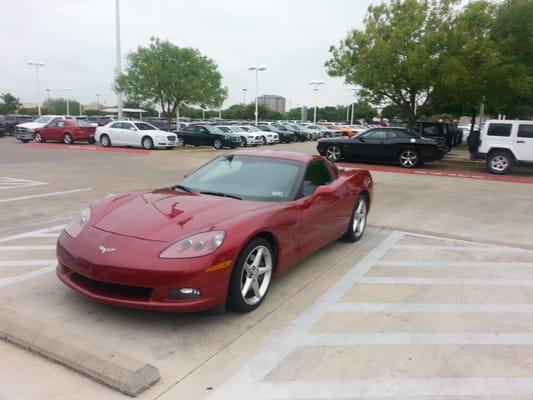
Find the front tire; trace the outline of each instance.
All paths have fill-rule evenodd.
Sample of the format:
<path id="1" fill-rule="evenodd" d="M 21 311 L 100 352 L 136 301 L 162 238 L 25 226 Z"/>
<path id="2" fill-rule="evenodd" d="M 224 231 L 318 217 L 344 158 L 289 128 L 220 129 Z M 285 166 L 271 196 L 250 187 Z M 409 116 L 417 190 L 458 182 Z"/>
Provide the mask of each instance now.
<path id="1" fill-rule="evenodd" d="M 336 145 L 329 145 L 326 149 L 325 153 L 328 160 L 332 162 L 337 162 L 341 160 L 342 158 L 342 153 L 340 147 Z"/>
<path id="2" fill-rule="evenodd" d="M 242 251 L 237 260 L 233 269 L 230 284 L 228 295 L 228 306 L 234 310 L 242 313 L 251 311 L 257 308 L 263 301 L 266 296 L 270 286 L 274 265 L 274 254 L 271 244 L 265 239 L 261 237 L 257 237 L 249 242 Z"/>
<path id="3" fill-rule="evenodd" d="M 364 233 L 366 227 L 368 208 L 368 203 L 366 197 L 362 194 L 357 200 L 354 206 L 347 231 L 343 238 L 347 241 L 352 242 L 356 242 L 361 239 Z"/>
<path id="4" fill-rule="evenodd" d="M 267 143 L 266 137 L 264 136 L 262 136 L 261 143 L 262 145 L 266 145 Z"/>
<path id="5" fill-rule="evenodd" d="M 34 137 L 34 141 L 38 143 L 44 143 L 45 141 L 45 140 L 41 134 L 42 133 L 36 132 L 38 133 L 35 133 Z"/>
<path id="6" fill-rule="evenodd" d="M 247 145 L 247 141 L 245 137 L 241 137 L 241 147 L 247 147 L 248 143 Z"/>
<path id="7" fill-rule="evenodd" d="M 146 150 L 152 150 L 154 146 L 153 140 L 149 137 L 144 137 L 142 140 L 142 147 Z"/>
<path id="8" fill-rule="evenodd" d="M 488 172 L 493 174 L 502 175 L 508 173 L 513 166 L 514 160 L 508 152 L 504 151 L 495 151 L 490 153 L 487 159 L 486 165 Z"/>
<path id="9" fill-rule="evenodd" d="M 420 157 L 417 151 L 411 149 L 407 149 L 401 151 L 398 158 L 400 166 L 404 168 L 414 168 L 418 166 L 420 162 Z"/>
<path id="10" fill-rule="evenodd" d="M 213 147 L 218 150 L 221 149 L 222 149 L 223 145 L 222 140 L 218 138 L 216 138 L 213 143 Z"/>

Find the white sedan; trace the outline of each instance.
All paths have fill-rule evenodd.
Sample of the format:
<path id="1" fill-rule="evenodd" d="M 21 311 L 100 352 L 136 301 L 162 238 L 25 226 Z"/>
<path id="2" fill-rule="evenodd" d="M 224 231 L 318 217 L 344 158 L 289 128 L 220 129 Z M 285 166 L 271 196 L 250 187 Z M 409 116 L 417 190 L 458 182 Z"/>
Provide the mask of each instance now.
<path id="1" fill-rule="evenodd" d="M 127 121 L 114 121 L 96 129 L 95 135 L 95 139 L 102 147 L 121 146 L 141 147 L 145 149 L 162 148 L 174 148 L 178 145 L 177 135 L 171 132 L 160 130 L 154 126 L 146 122 L 138 121 Z"/>
<path id="2" fill-rule="evenodd" d="M 217 125 L 217 128 L 230 135 L 240 137 L 241 141 L 241 147 L 254 146 L 263 144 L 261 135 L 256 133 L 247 131 L 241 127 L 233 125 L 226 125 L 228 126 L 221 125 Z"/>

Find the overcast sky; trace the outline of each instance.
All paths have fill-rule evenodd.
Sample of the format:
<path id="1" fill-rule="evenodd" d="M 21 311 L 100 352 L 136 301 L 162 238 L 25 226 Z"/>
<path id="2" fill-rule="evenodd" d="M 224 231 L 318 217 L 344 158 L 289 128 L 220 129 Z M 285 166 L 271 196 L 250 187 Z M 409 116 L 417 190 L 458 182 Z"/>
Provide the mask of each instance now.
<path id="1" fill-rule="evenodd" d="M 260 74 L 259 94 L 275 94 L 284 96 L 293 108 L 298 104 L 313 105 L 313 92 L 308 82 L 314 79 L 325 80 L 319 91 L 318 105 L 349 103 L 348 89 L 340 78 L 329 78 L 324 68 L 324 62 L 329 56 L 329 46 L 338 43 L 352 28 L 360 28 L 370 0 L 206 0 L 202 1 L 168 0 L 121 0 L 121 30 L 123 59 L 131 51 L 148 44 L 151 36 L 167 39 L 179 46 L 197 48 L 217 63 L 229 93 L 225 106 L 243 101 L 243 88 L 248 88 L 247 101 L 251 101 L 255 94 L 254 73 L 247 71 L 247 65 L 264 64 L 269 68 Z M 100 93 L 100 102 L 115 104 L 111 87 L 115 65 L 115 45 L 114 0 L 2 0 L 2 21 L 0 29 L 3 56 L 0 65 L 0 92 L 12 92 L 24 102 L 33 102 L 37 99 L 34 69 L 25 63 L 32 59 L 45 62 L 46 66 L 40 70 L 41 97 L 46 98 L 46 88 L 51 88 L 51 98 L 63 95 L 61 88 L 73 88 L 71 96 L 85 104 L 96 102 L 96 94 Z"/>

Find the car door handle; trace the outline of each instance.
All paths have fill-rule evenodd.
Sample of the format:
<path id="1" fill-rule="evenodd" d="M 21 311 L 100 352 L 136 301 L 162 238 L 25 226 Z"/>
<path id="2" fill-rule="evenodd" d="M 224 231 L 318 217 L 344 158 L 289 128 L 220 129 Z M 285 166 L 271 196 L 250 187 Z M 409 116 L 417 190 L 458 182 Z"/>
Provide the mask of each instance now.
<path id="1" fill-rule="evenodd" d="M 520 140 L 518 140 L 517 143 L 524 144 L 525 142 L 526 141 Z"/>

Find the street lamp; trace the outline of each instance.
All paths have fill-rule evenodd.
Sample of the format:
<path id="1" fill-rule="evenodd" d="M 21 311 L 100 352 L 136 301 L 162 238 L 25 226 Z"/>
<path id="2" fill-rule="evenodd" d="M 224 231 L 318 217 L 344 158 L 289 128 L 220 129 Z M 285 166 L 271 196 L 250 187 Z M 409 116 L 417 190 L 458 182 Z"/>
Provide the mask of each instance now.
<path id="1" fill-rule="evenodd" d="M 243 93 L 243 104 L 246 105 L 246 97 L 247 89 L 245 88 L 242 89 Z"/>
<path id="2" fill-rule="evenodd" d="M 96 106 L 99 106 L 99 95 L 100 97 L 99 93 L 96 93 Z"/>
<path id="3" fill-rule="evenodd" d="M 254 112 L 255 118 L 255 125 L 259 124 L 258 123 L 258 87 L 259 71 L 263 71 L 267 69 L 267 67 L 265 66 L 251 66 L 247 69 L 250 71 L 255 71 L 256 78 L 255 87 L 255 114 Z"/>
<path id="4" fill-rule="evenodd" d="M 51 89 L 47 88 L 48 89 L 45 89 L 47 93 L 47 98 L 49 102 L 50 99 L 50 95 Z"/>
<path id="5" fill-rule="evenodd" d="M 317 106 L 318 92 L 319 88 L 318 90 L 319 85 L 325 84 L 324 83 L 324 81 L 320 80 L 313 80 L 308 83 L 313 86 L 313 89 L 315 93 L 315 97 L 314 116 L 314 124 L 316 124 Z"/>
<path id="6" fill-rule="evenodd" d="M 70 115 L 69 102 L 68 93 L 66 96 L 66 115 L 68 116 Z M 61 90 L 65 92 L 73 91 L 72 90 L 72 88 L 62 88 Z"/>
<path id="7" fill-rule="evenodd" d="M 121 55 L 120 32 L 120 13 L 119 0 L 115 0 L 116 32 L 116 78 L 121 74 Z M 117 103 L 118 119 L 121 120 L 123 119 L 123 115 L 122 98 L 120 91 L 117 91 Z"/>
<path id="8" fill-rule="evenodd" d="M 40 93 L 39 83 L 39 79 L 38 68 L 40 67 L 44 67 L 46 63 L 39 61 L 37 61 L 31 60 L 27 62 L 27 64 L 35 67 L 36 79 L 36 87 L 37 99 L 38 115 L 41 116 Z"/>

